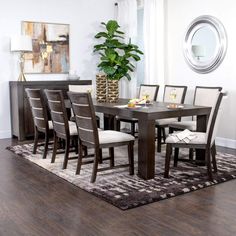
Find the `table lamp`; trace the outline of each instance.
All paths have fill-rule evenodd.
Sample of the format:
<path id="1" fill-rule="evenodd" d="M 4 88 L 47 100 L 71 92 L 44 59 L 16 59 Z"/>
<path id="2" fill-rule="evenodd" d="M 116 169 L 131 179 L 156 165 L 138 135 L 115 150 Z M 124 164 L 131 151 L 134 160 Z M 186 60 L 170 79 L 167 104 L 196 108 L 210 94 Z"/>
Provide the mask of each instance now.
<path id="1" fill-rule="evenodd" d="M 26 35 L 18 35 L 11 38 L 11 52 L 20 52 L 20 58 L 19 62 L 20 68 L 20 74 L 18 80 L 19 81 L 26 81 L 24 74 L 24 63 L 25 59 L 24 57 L 24 53 L 28 52 L 32 52 L 32 40 L 30 36 Z"/>
<path id="2" fill-rule="evenodd" d="M 201 45 L 192 45 L 192 52 L 195 57 L 199 60 L 200 60 L 200 57 L 205 57 L 206 53 L 205 52 L 205 47 Z"/>

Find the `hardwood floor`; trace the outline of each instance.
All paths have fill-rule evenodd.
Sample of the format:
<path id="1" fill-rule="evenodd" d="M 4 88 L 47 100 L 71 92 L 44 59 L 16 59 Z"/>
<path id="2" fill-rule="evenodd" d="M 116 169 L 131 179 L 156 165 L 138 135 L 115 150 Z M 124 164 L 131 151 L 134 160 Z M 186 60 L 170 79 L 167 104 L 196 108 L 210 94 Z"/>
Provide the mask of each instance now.
<path id="1" fill-rule="evenodd" d="M 236 180 L 187 194 L 147 205 L 126 211 L 122 211 L 92 195 L 76 187 L 43 169 L 23 159 L 16 158 L 13 154 L 4 148 L 16 142 L 10 139 L 0 140 L 0 236 L 17 236 L 26 235 L 34 236 L 38 235 L 49 236 L 70 235 L 87 236 L 98 236 L 102 235 L 113 236 L 129 235 L 133 236 L 144 235 L 149 236 L 202 235 L 223 236 L 232 235 L 236 235 Z M 220 150 L 236 154 L 236 150 L 224 149 Z"/>

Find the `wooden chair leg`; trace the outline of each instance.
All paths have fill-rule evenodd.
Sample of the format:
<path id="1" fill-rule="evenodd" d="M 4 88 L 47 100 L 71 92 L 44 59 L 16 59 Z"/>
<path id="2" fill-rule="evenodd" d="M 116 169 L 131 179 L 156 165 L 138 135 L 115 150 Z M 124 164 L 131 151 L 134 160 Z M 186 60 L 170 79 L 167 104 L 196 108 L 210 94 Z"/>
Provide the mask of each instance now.
<path id="1" fill-rule="evenodd" d="M 66 140 L 65 150 L 64 159 L 63 165 L 63 169 L 66 169 L 67 167 L 68 160 L 69 156 L 70 142 L 70 140 Z"/>
<path id="2" fill-rule="evenodd" d="M 49 138 L 48 134 L 46 132 L 45 137 L 45 141 L 44 148 L 43 159 L 45 159 L 47 155 L 48 148 Z"/>
<path id="3" fill-rule="evenodd" d="M 120 127 L 121 123 L 119 120 L 116 120 L 116 130 L 119 131 L 120 131 Z"/>
<path id="4" fill-rule="evenodd" d="M 130 142 L 128 145 L 128 150 L 129 166 L 129 173 L 130 175 L 134 175 L 134 152 L 133 150 L 134 142 Z"/>
<path id="5" fill-rule="evenodd" d="M 193 160 L 194 153 L 194 149 L 192 148 L 190 148 L 189 151 L 189 160 Z"/>
<path id="6" fill-rule="evenodd" d="M 95 150 L 95 154 L 93 168 L 91 179 L 91 181 L 89 182 L 94 183 L 96 180 L 98 166 L 99 156 L 99 150 L 97 147 Z"/>
<path id="7" fill-rule="evenodd" d="M 157 127 L 157 152 L 161 152 L 161 141 L 162 137 L 161 132 L 161 128 L 159 127 Z"/>
<path id="8" fill-rule="evenodd" d="M 110 147 L 109 149 L 110 161 L 110 167 L 114 167 L 114 147 Z"/>
<path id="9" fill-rule="evenodd" d="M 162 130 L 162 134 L 163 142 L 165 143 L 166 138 L 165 127 L 162 127 L 161 130 Z"/>
<path id="10" fill-rule="evenodd" d="M 212 162 L 214 170 L 214 174 L 215 173 L 218 171 L 217 169 L 216 154 L 216 149 L 215 142 L 212 146 L 211 150 L 212 158 Z"/>
<path id="11" fill-rule="evenodd" d="M 174 129 L 170 127 L 169 128 L 169 134 L 174 132 Z"/>
<path id="12" fill-rule="evenodd" d="M 81 167 L 82 163 L 83 153 L 83 146 L 79 144 L 78 151 L 78 160 L 77 164 L 76 175 L 79 174 L 80 174 Z"/>
<path id="13" fill-rule="evenodd" d="M 103 155 L 101 147 L 99 150 L 99 164 L 102 164 L 103 162 Z"/>
<path id="14" fill-rule="evenodd" d="M 36 153 L 38 142 L 38 131 L 35 127 L 34 138 L 34 143 L 33 150 L 33 154 L 37 154 Z"/>
<path id="15" fill-rule="evenodd" d="M 73 145 L 75 148 L 75 154 L 78 154 L 78 140 L 79 139 L 75 138 L 73 140 Z"/>
<path id="16" fill-rule="evenodd" d="M 135 135 L 135 122 L 132 122 L 131 125 L 131 133 L 134 137 Z"/>
<path id="17" fill-rule="evenodd" d="M 172 148 L 172 144 L 169 144 L 169 142 L 166 146 L 166 152 L 165 167 L 164 178 L 169 178 L 169 171 L 170 163 Z"/>
<path id="18" fill-rule="evenodd" d="M 179 152 L 179 148 L 175 148 L 174 151 L 174 167 L 177 167 L 178 160 Z"/>
<path id="19" fill-rule="evenodd" d="M 58 138 L 54 132 L 53 143 L 54 143 L 53 146 L 53 153 L 52 154 L 51 163 L 54 163 L 55 162 L 56 154 L 58 146 Z"/>
<path id="20" fill-rule="evenodd" d="M 205 151 L 205 157 L 207 165 L 207 171 L 208 177 L 210 181 L 213 181 L 212 171 L 211 162 L 211 157 L 210 150 L 207 148 Z"/>
<path id="21" fill-rule="evenodd" d="M 88 154 L 88 150 L 86 146 L 83 146 L 84 156 L 87 156 Z"/>

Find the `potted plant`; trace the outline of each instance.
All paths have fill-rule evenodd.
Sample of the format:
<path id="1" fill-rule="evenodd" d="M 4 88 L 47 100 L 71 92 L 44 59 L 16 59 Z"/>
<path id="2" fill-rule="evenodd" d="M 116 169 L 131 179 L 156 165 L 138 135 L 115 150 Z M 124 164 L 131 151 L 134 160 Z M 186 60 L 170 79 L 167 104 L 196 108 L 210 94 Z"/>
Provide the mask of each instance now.
<path id="1" fill-rule="evenodd" d="M 106 23 L 102 22 L 101 24 L 105 27 L 105 31 L 100 32 L 95 35 L 96 40 L 102 38 L 103 42 L 94 46 L 94 52 L 98 52 L 100 56 L 100 62 L 98 65 L 99 70 L 103 72 L 106 76 L 107 80 L 107 94 L 109 102 L 115 102 L 118 100 L 119 94 L 118 86 L 118 82 L 121 78 L 125 77 L 129 80 L 131 80 L 131 77 L 129 73 L 134 71 L 135 67 L 131 62 L 140 61 L 140 54 L 144 54 L 138 49 L 138 46 L 131 43 L 131 40 L 129 40 L 129 43 L 125 43 L 123 39 L 124 32 L 119 30 L 120 26 L 118 24 L 116 20 L 110 20 Z"/>

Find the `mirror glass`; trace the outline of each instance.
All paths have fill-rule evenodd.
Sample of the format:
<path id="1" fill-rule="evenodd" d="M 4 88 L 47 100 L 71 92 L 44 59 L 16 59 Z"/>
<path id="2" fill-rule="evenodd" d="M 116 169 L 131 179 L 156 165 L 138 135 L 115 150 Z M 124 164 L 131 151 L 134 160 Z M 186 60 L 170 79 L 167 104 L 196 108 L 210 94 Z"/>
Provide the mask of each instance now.
<path id="1" fill-rule="evenodd" d="M 202 73 L 207 73 L 217 68 L 222 61 L 226 52 L 226 34 L 223 25 L 215 18 L 211 16 L 201 16 L 194 20 L 190 25 L 188 29 L 185 37 L 184 46 L 184 55 L 187 63 L 189 64 L 190 68 L 197 72 Z"/>

